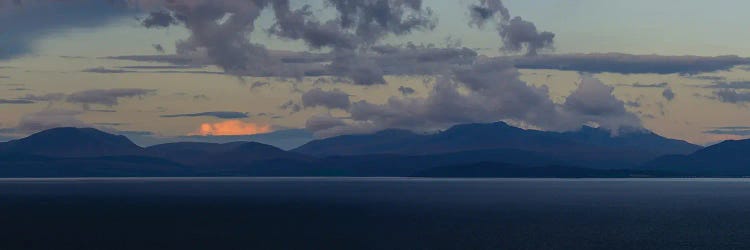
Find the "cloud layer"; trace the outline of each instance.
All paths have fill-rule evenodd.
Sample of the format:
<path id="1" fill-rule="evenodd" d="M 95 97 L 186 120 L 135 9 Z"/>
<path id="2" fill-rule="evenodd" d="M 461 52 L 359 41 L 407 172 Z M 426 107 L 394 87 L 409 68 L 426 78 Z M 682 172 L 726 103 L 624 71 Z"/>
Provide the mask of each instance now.
<path id="1" fill-rule="evenodd" d="M 170 118 L 191 117 L 212 117 L 222 119 L 236 119 L 247 118 L 249 117 L 248 113 L 244 112 L 224 111 L 213 111 L 211 112 L 205 112 L 195 113 L 181 114 L 165 115 L 161 115 L 162 118 Z"/>
<path id="2" fill-rule="evenodd" d="M 456 70 L 452 76 L 439 78 L 427 97 L 391 97 L 385 104 L 376 104 L 365 101 L 359 101 L 352 104 L 348 111 L 352 117 L 338 118 L 327 115 L 320 115 L 310 118 L 307 123 L 307 128 L 322 137 L 326 137 L 349 133 L 367 133 L 389 128 L 398 128 L 419 131 L 432 131 L 462 123 L 487 122 L 507 120 L 549 130 L 570 130 L 579 128 L 583 124 L 594 124 L 611 130 L 615 133 L 622 128 L 641 128 L 641 123 L 639 118 L 625 109 L 625 103 L 615 98 L 612 92 L 613 88 L 605 85 L 598 80 L 589 76 L 583 76 L 580 85 L 562 104 L 555 103 L 550 99 L 548 91 L 545 87 L 533 87 L 520 80 L 519 73 L 510 62 L 501 60 L 490 60 L 465 68 Z"/>
<path id="3" fill-rule="evenodd" d="M 515 62 L 515 66 L 522 69 L 546 69 L 574 71 L 593 73 L 601 73 L 605 72 L 627 74 L 672 74 L 676 73 L 683 74 L 693 74 L 728 70 L 736 66 L 750 64 L 750 59 L 733 56 L 703 57 L 697 56 L 669 56 L 647 55 L 635 55 L 615 53 L 607 53 L 603 54 L 579 54 L 557 55 L 545 55 L 533 57 L 518 58 Z"/>

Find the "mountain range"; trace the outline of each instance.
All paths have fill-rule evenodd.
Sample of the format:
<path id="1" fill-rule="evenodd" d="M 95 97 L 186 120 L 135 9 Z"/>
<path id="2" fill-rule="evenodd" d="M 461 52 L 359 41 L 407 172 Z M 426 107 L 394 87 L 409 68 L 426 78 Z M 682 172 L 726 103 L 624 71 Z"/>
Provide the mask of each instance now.
<path id="1" fill-rule="evenodd" d="M 499 122 L 486 124 L 463 124 L 432 134 L 419 134 L 404 130 L 388 130 L 366 135 L 347 135 L 313 141 L 289 151 L 256 142 L 209 143 L 203 142 L 180 142 L 141 147 L 133 143 L 125 136 L 109 134 L 92 128 L 57 128 L 40 132 L 25 138 L 0 144 L 0 177 L 171 176 L 413 176 L 436 177 L 617 177 L 640 176 L 662 177 L 667 176 L 739 176 L 750 175 L 750 155 L 743 152 L 750 147 L 750 141 L 729 141 L 705 148 L 682 141 L 666 138 L 645 130 L 621 130 L 616 133 L 602 129 L 586 127 L 570 132 L 554 132 L 524 129 Z"/>

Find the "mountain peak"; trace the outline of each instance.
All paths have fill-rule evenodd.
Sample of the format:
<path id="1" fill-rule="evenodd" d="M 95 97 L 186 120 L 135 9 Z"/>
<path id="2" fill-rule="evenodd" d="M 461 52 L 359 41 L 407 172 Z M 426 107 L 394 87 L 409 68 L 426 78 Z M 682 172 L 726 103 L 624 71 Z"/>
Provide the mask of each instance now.
<path id="1" fill-rule="evenodd" d="M 141 148 L 136 145 L 124 136 L 111 134 L 92 128 L 60 127 L 39 132 L 25 138 L 8 142 L 4 148 L 4 151 L 17 153 L 43 155 L 45 156 L 78 157 L 107 156 L 118 155 L 134 155 L 140 153 Z"/>

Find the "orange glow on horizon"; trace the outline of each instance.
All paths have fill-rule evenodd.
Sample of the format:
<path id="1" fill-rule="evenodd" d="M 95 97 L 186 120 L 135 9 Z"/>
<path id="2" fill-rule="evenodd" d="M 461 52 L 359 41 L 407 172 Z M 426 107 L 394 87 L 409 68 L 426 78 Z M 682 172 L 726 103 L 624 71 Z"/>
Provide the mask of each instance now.
<path id="1" fill-rule="evenodd" d="M 226 136 L 249 135 L 260 134 L 272 132 L 271 125 L 264 125 L 247 122 L 245 122 L 238 120 L 228 120 L 223 122 L 213 123 L 202 123 L 198 131 L 188 134 L 192 136 L 198 135 L 203 136 Z"/>

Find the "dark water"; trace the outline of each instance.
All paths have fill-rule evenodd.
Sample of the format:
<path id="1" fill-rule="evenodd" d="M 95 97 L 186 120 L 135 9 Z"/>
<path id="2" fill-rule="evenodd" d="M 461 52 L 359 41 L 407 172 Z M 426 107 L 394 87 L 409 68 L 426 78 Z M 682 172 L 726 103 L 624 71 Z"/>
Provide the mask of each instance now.
<path id="1" fill-rule="evenodd" d="M 746 249 L 750 247 L 750 181 L 734 179 L 707 180 L 511 180 L 505 179 L 485 180 L 277 178 L 217 179 L 130 179 L 0 180 L 0 249 L 367 249 Z"/>

